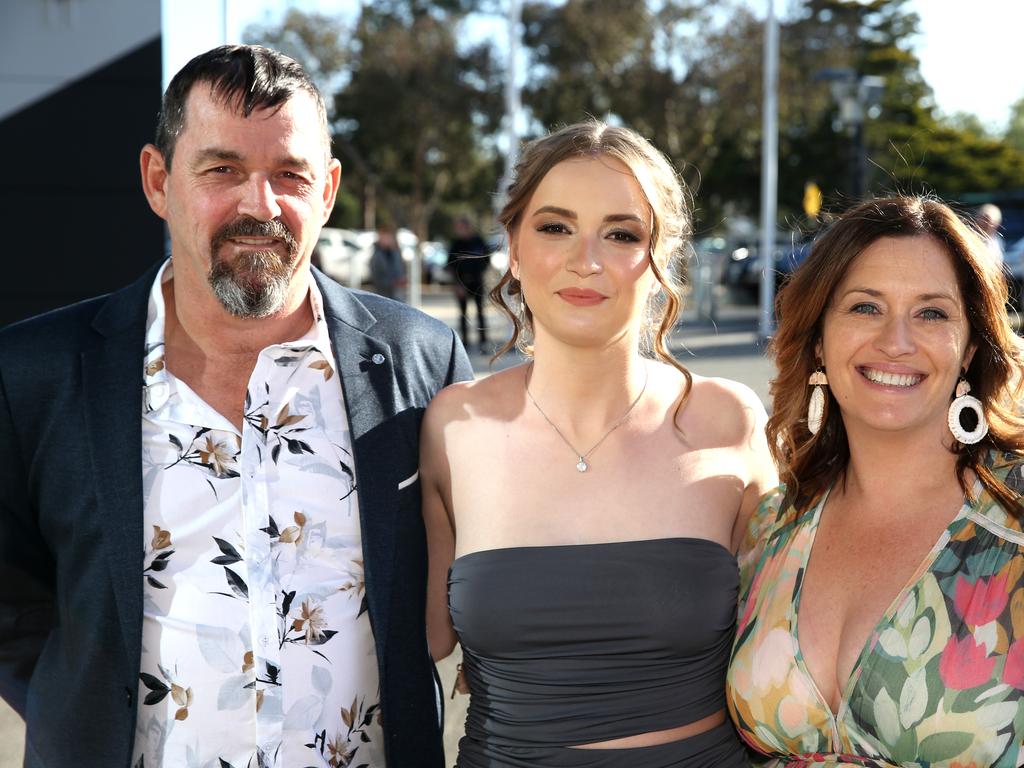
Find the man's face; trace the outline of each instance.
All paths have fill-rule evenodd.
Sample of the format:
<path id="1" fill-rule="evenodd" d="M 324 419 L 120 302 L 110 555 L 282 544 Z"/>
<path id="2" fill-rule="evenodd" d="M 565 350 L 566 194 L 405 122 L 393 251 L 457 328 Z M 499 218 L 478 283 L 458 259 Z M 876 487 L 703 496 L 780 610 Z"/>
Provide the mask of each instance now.
<path id="1" fill-rule="evenodd" d="M 267 317 L 294 303 L 297 294 L 305 291 L 305 270 L 317 237 L 333 206 L 341 171 L 336 160 L 327 160 L 316 104 L 309 94 L 298 92 L 277 109 L 255 111 L 247 118 L 232 106 L 214 98 L 207 83 L 198 83 L 187 98 L 185 126 L 176 143 L 172 168 L 168 172 L 158 151 L 150 146 L 143 150 L 143 177 L 151 207 L 169 224 L 175 279 L 184 281 L 189 291 L 175 291 L 180 301 L 205 288 L 232 315 L 252 318 Z"/>

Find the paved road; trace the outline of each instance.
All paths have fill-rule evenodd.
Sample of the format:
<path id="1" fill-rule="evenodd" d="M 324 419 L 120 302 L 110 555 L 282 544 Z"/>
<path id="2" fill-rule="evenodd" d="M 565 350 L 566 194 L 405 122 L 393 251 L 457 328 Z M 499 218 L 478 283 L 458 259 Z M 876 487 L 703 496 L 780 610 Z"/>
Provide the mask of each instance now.
<path id="1" fill-rule="evenodd" d="M 701 375 L 732 378 L 750 386 L 767 405 L 768 383 L 773 368 L 765 359 L 758 341 L 756 308 L 747 306 L 726 306 L 721 309 L 716 325 L 700 320 L 691 312 L 685 313 L 671 344 L 672 352 L 690 369 Z M 20 765 L 24 744 L 23 726 L 19 717 L 0 701 L 0 768 L 13 768 Z M 450 764 L 454 764 L 457 740 L 461 736 L 468 696 L 457 696 L 447 704 L 445 742 Z M 455 300 L 448 292 L 438 289 L 429 290 L 424 294 L 423 309 L 457 329 L 458 318 Z M 506 355 L 492 366 L 487 356 L 475 350 L 471 357 L 477 376 L 515 364 L 523 360 L 516 354 Z M 488 309 L 488 323 L 492 330 L 491 339 L 503 341 L 508 337 L 510 326 L 495 309 Z M 451 692 L 455 670 L 462 654 L 458 651 L 439 666 L 446 692 Z"/>

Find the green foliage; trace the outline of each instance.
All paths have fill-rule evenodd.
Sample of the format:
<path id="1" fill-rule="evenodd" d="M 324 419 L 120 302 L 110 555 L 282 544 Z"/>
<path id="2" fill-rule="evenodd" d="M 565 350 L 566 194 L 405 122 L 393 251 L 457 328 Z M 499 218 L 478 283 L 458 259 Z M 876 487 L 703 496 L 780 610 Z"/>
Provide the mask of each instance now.
<path id="1" fill-rule="evenodd" d="M 304 63 L 331 98 L 336 153 L 345 166 L 342 196 L 331 222 L 349 226 L 367 225 L 376 211 L 423 234 L 445 228 L 454 212 L 470 212 L 482 220 L 489 211 L 503 163 L 496 136 L 503 114 L 503 70 L 489 41 L 467 42 L 467 20 L 473 12 L 504 13 L 503 0 L 384 0 L 364 4 L 353 23 L 291 9 L 280 28 L 251 29 L 249 37 L 284 50 Z M 741 0 L 532 0 L 523 8 L 523 39 L 527 68 L 523 97 L 533 135 L 592 115 L 636 128 L 667 154 L 694 191 L 698 232 L 709 232 L 733 211 L 756 215 L 759 205 L 764 22 Z M 820 71 L 840 69 L 884 79 L 880 104 L 864 121 L 867 191 L 932 191 L 952 199 L 967 192 L 1019 187 L 1024 171 L 1024 99 L 1017 103 L 1003 141 L 998 140 L 972 115 L 939 116 L 912 49 L 920 25 L 910 0 L 802 0 L 780 24 L 779 119 L 779 177 L 780 217 L 801 222 L 804 185 L 813 180 L 824 190 L 827 208 L 842 208 L 850 202 L 853 139 Z"/>

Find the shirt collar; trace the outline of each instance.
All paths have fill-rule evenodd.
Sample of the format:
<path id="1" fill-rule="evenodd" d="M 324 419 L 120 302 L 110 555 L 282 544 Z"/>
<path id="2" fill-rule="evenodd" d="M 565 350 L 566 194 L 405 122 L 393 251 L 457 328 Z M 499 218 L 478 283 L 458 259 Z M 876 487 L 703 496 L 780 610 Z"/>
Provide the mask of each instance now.
<path id="1" fill-rule="evenodd" d="M 144 347 L 144 407 L 147 412 L 160 410 L 174 392 L 174 378 L 166 369 L 164 358 L 166 307 L 162 286 L 173 278 L 173 262 L 169 257 L 159 269 L 151 288 Z M 317 350 L 322 355 L 327 366 L 333 373 L 337 373 L 329 331 L 325 318 L 322 294 L 310 271 L 308 279 L 309 289 L 308 295 L 314 321 L 310 328 L 300 337 L 291 341 L 270 345 L 261 351 L 261 355 L 282 348 L 294 351 Z"/>

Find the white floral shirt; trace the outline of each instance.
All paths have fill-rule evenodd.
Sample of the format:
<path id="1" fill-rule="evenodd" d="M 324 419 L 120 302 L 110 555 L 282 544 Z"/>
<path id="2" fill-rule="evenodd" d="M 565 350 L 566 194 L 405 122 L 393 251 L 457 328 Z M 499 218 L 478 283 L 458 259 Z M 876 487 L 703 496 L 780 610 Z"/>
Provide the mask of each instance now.
<path id="1" fill-rule="evenodd" d="M 263 348 L 250 378 L 241 431 L 165 368 L 163 360 L 165 307 L 161 287 L 173 274 L 168 261 L 153 284 L 147 329 L 142 420 L 145 530 L 143 574 L 144 612 L 138 715 L 133 761 L 135 768 L 287 768 L 313 766 L 384 766 L 375 645 L 366 608 L 358 502 L 346 410 L 317 287 L 311 278 L 309 295 L 316 323 L 300 340 Z"/>

